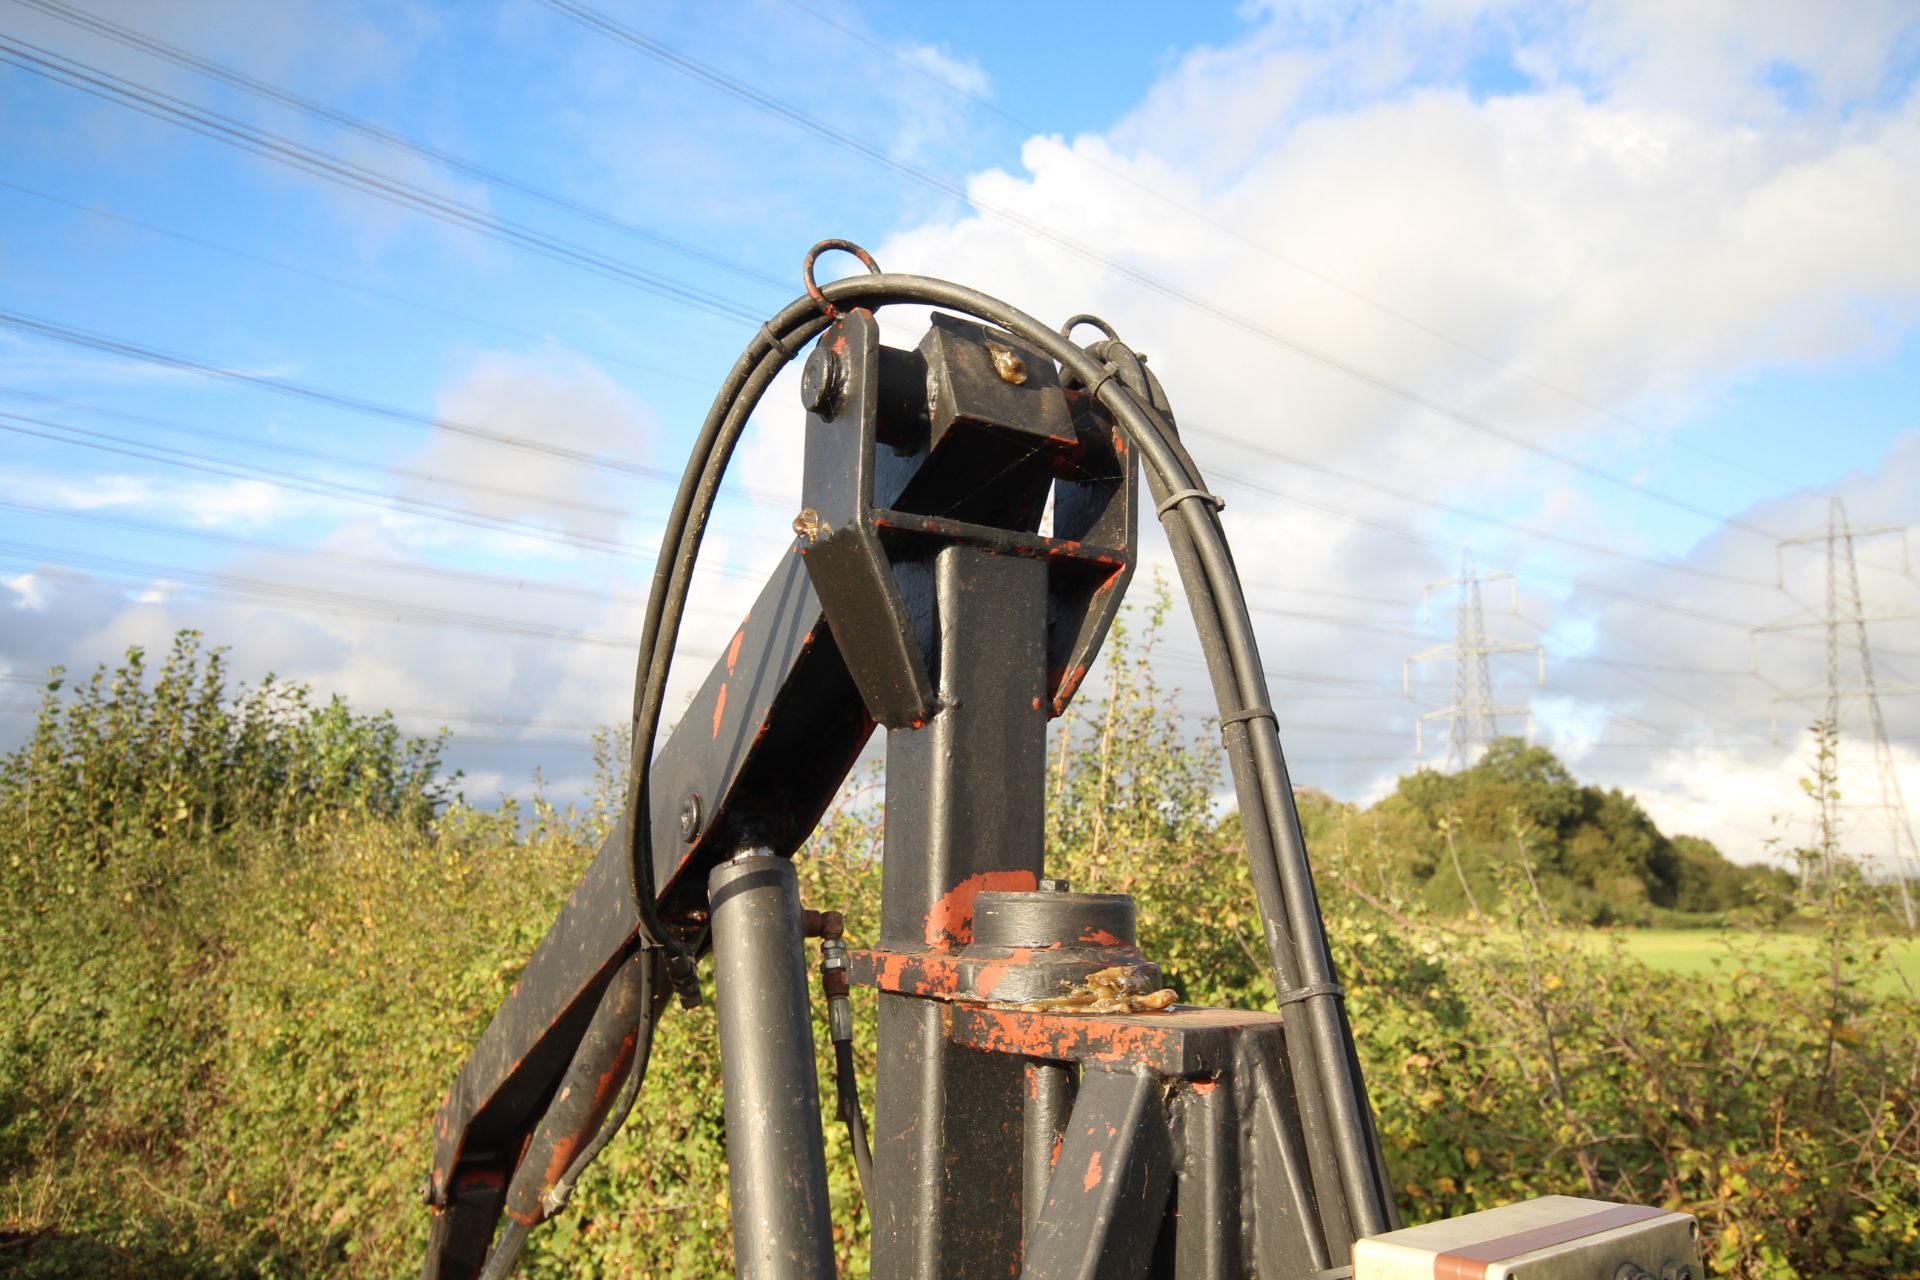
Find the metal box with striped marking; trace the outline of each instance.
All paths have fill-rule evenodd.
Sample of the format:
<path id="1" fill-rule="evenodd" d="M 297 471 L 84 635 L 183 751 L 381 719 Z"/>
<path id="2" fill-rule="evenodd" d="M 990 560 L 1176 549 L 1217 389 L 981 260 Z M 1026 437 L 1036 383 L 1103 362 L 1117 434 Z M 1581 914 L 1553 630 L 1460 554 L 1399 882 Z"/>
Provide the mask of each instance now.
<path id="1" fill-rule="evenodd" d="M 1697 1224 L 1690 1214 L 1558 1195 L 1548 1196 L 1361 1239 L 1353 1247 L 1353 1280 L 1702 1280 Z"/>

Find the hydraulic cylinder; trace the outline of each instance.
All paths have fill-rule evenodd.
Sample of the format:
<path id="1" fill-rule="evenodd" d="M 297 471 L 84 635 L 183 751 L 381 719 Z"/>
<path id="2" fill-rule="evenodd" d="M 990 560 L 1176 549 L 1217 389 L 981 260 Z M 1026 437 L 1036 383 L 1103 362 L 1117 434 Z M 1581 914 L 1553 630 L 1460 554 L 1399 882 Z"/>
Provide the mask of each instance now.
<path id="1" fill-rule="evenodd" d="M 832 1235 L 797 877 L 790 860 L 756 849 L 719 865 L 709 877 L 709 894 L 733 1233 L 738 1274 L 747 1280 L 829 1280 L 834 1274 Z"/>

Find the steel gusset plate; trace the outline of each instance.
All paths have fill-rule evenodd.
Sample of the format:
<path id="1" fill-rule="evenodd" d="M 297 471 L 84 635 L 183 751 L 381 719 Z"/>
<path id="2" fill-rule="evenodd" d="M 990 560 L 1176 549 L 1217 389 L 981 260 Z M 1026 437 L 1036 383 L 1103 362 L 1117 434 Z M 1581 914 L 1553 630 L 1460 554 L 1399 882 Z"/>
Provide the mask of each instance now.
<path id="1" fill-rule="evenodd" d="M 1063 388 L 1053 364 L 1001 331 L 939 313 L 914 351 L 883 347 L 873 314 L 858 309 L 842 317 L 819 338 L 802 377 L 807 417 L 804 508 L 794 528 L 813 586 L 870 713 L 887 727 L 919 727 L 936 709 L 931 561 L 941 547 L 958 544 L 1045 561 L 1048 567 L 1047 665 L 1049 714 L 1061 714 L 1096 656 L 1133 569 L 1136 463 L 1122 434 L 1092 398 Z"/>

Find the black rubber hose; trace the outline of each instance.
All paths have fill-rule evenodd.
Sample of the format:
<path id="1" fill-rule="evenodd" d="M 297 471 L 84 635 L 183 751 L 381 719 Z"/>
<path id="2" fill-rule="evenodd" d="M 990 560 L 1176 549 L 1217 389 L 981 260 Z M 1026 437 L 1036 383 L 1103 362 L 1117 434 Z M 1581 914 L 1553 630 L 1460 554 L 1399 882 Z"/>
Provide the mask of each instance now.
<path id="1" fill-rule="evenodd" d="M 628 812 L 636 898 L 646 938 L 684 954 L 658 923 L 649 844 L 648 763 L 691 571 L 721 477 L 747 419 L 776 371 L 829 321 L 813 299 L 797 299 L 766 325 L 743 353 L 710 410 L 670 514 L 642 635 Z M 837 281 L 822 290 L 828 304 L 877 308 L 897 302 L 946 307 L 998 325 L 1043 351 L 1095 392 L 1134 445 L 1162 492 L 1201 487 L 1197 468 L 1175 435 L 1099 359 L 1017 309 L 978 291 L 929 278 L 876 273 Z M 1276 963 L 1276 979 L 1332 984 L 1332 966 L 1275 725 L 1254 718 L 1244 734 L 1227 735 L 1229 758 L 1244 757 L 1251 766 L 1234 774 L 1256 784 L 1243 800 L 1243 814 L 1258 802 L 1267 813 L 1265 849 L 1248 848 L 1256 864 L 1269 861 L 1281 884 L 1281 912 L 1289 928 L 1293 965 Z M 1224 716 L 1269 705 L 1245 600 L 1217 519 L 1206 503 L 1189 500 L 1163 514 L 1163 525 L 1183 531 L 1201 571 L 1185 582 Z M 1335 993 L 1304 1000 L 1317 1063 L 1326 1071 L 1316 1093 L 1329 1106 L 1332 1143 L 1359 1235 L 1386 1230 L 1391 1217 L 1362 1083 L 1351 1068 L 1350 1031 Z"/>
<path id="2" fill-rule="evenodd" d="M 684 951 L 659 922 L 651 854 L 650 768 L 653 739 L 658 729 L 666 683 L 694 565 L 716 493 L 744 425 L 773 376 L 828 322 L 811 299 L 801 298 L 766 323 L 737 360 L 708 411 L 668 515 L 651 584 L 637 657 L 627 804 L 628 837 L 634 899 L 645 942 L 684 956 Z"/>
<path id="3" fill-rule="evenodd" d="M 1271 855 L 1282 885 L 1298 975 L 1306 985 L 1326 984 L 1326 992 L 1303 1001 L 1324 1085 L 1319 1093 L 1329 1107 L 1330 1136 L 1358 1235 L 1374 1234 L 1389 1228 L 1393 1211 L 1383 1189 L 1372 1122 L 1359 1078 L 1352 1072 L 1345 1013 L 1333 988 L 1332 966 L 1275 725 L 1255 719 L 1245 738 L 1273 838 Z M 1168 489 L 1200 487 L 1197 468 L 1140 403 L 1089 354 L 1019 310 L 979 292 L 945 282 L 880 274 L 841 280 L 825 289 L 829 301 L 876 307 L 899 301 L 949 307 L 995 323 L 1034 345 L 1089 386 L 1098 386 L 1098 397 L 1138 449 L 1148 469 Z M 1188 591 L 1195 616 L 1216 615 L 1221 624 L 1218 640 L 1232 666 L 1234 687 L 1218 688 L 1224 715 L 1269 705 L 1245 600 L 1215 514 L 1205 503 L 1180 502 L 1165 515 L 1164 524 L 1184 523 L 1205 571 L 1205 591 Z"/>
<path id="4" fill-rule="evenodd" d="M 835 1041 L 835 1076 L 839 1113 L 847 1127 L 862 1198 L 871 1213 L 873 1176 L 871 1149 L 858 1092 L 857 1073 L 851 1041 Z"/>

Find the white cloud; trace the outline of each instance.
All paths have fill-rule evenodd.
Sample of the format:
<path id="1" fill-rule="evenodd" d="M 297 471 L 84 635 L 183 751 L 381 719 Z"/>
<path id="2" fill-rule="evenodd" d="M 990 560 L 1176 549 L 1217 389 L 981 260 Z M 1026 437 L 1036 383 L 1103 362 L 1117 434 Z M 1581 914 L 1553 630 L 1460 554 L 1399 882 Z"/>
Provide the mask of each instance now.
<path id="1" fill-rule="evenodd" d="M 244 479 L 228 481 L 178 481 L 166 476 L 146 476 L 111 473 L 50 475 L 36 471 L 21 470 L 0 476 L 0 494 L 20 502 L 78 512 L 137 511 L 174 517 L 194 526 L 256 531 L 274 523 L 317 514 L 350 512 L 357 509 L 344 501 L 281 487 L 267 481 Z"/>
<path id="2" fill-rule="evenodd" d="M 416 481 L 402 483 L 401 492 L 439 503 L 452 503 L 484 516 L 530 523 L 602 540 L 621 536 L 623 512 L 648 510 L 636 498 L 662 492 L 660 485 L 617 485 L 603 472 L 589 469 L 567 459 L 538 452 L 537 446 L 551 445 L 604 457 L 639 461 L 650 454 L 658 429 L 650 412 L 587 358 L 555 348 L 531 352 L 487 351 L 477 352 L 436 397 L 436 413 L 442 418 L 529 442 L 533 449 L 508 448 L 452 432 L 436 432 L 404 466 L 474 488 L 455 489 Z"/>
<path id="3" fill-rule="evenodd" d="M 1910 9 L 1881 3 L 1839 18 L 1812 5 L 1544 5 L 1437 0 L 1359 10 L 1287 3 L 1241 42 L 1184 55 L 1104 134 L 1028 139 L 1017 171 L 978 172 L 969 183 L 978 200 L 1051 228 L 1277 333 L 1532 439 L 1633 472 L 1640 447 L 1756 370 L 1885 358 L 1920 316 L 1920 102 L 1882 83 L 1914 29 Z M 1114 271 L 982 215 L 924 220 L 876 246 L 883 265 L 974 283 L 1046 318 L 1093 309 L 1151 352 L 1203 464 L 1295 495 L 1285 502 L 1232 490 L 1225 523 L 1268 612 L 1257 617 L 1268 666 L 1280 672 L 1338 674 L 1369 689 L 1275 680 L 1300 777 L 1353 794 L 1410 762 L 1413 714 L 1433 702 L 1393 699 L 1401 657 L 1446 634 L 1419 624 L 1419 585 L 1454 571 L 1461 527 L 1431 511 L 1223 446 L 1218 437 L 1274 448 L 1414 493 L 1438 496 L 1642 555 L 1657 544 L 1623 510 L 1579 489 L 1564 470 L 1275 343 L 1219 323 Z M 378 705 L 471 707 L 480 688 L 504 711 L 598 720 L 620 715 L 630 686 L 629 653 L 170 599 L 162 609 L 61 587 L 47 597 L 84 636 L 71 652 L 98 657 L 191 616 L 265 664 Z M 1541 717 L 1593 776 L 1639 789 L 1663 824 L 1722 838 L 1736 855 L 1755 854 L 1766 820 L 1794 800 L 1792 749 L 1765 740 L 1768 687 L 1747 679 L 1636 672 L 1555 659 Z M 843 182 L 852 162 L 726 105 L 698 136 L 616 113 L 585 144 L 640 211 L 670 199 L 676 215 L 782 224 L 797 193 Z M 438 412 L 511 434 L 624 457 L 651 457 L 658 431 L 648 411 L 586 359 L 552 350 L 476 353 L 440 393 Z M 436 435 L 405 465 L 493 488 L 488 493 L 411 483 L 403 492 L 591 538 L 646 539 L 663 487 L 613 480 L 555 460 Z M 1745 663 L 1742 633 L 1580 592 L 1558 599 L 1531 585 L 1519 632 L 1597 657 L 1719 670 Z M 1561 573 L 1743 620 L 1791 607 L 1766 589 L 1646 573 L 1616 560 L 1556 550 L 1543 561 Z M 527 563 L 579 564 L 569 551 L 397 516 L 344 526 L 337 546 L 379 547 L 416 562 L 483 550 Z M 791 370 L 776 383 L 736 468 L 748 488 L 795 491 L 799 413 Z M 946 154 L 962 116 L 910 74 L 881 87 L 890 145 Z M 1835 484 L 1861 518 L 1914 522 L 1920 446 L 1909 440 L 1877 470 Z M 636 76 L 628 54 L 588 44 L 567 82 L 597 106 L 658 94 L 676 109 L 681 83 Z M 849 58 L 777 25 L 744 33 L 741 58 L 766 55 L 769 81 L 811 86 Z M 713 528 L 710 560 L 763 572 L 790 514 L 742 507 Z M 113 477 L 71 504 L 192 503 L 231 521 L 265 517 L 256 493 L 167 494 Z M 688 627 L 690 648 L 718 647 L 753 587 L 717 579 Z M 1752 578 L 1767 548 L 1726 530 L 1688 552 L 1691 567 Z M 1506 39 L 1537 87 L 1484 92 L 1461 68 Z M 638 610 L 613 603 L 528 607 L 562 626 L 626 632 Z M 1824 490 L 1746 513 L 1769 529 L 1824 519 Z M 1775 678 L 1790 686 L 1818 676 L 1818 647 L 1784 640 Z M 495 612 L 456 581 L 406 587 L 410 599 Z M 1307 504 L 1352 508 L 1415 531 L 1413 545 Z M 977 69 L 919 50 L 921 65 L 985 93 Z M 1203 711 L 1204 674 L 1176 663 L 1166 674 Z M 1142 583 L 1167 554 L 1148 520 Z M 725 174 L 663 188 L 663 168 L 698 177 L 725 157 Z M 765 156 L 756 184 L 738 180 L 738 153 Z M 364 572 L 310 577 L 370 593 Z M 1802 565 L 1790 586 L 1817 600 L 1819 577 Z M 1920 722 L 1890 710 L 1895 736 L 1914 741 Z M 886 339 L 910 345 L 916 321 L 900 317 Z M 1920 648 L 1914 632 L 1892 633 L 1889 648 Z M 682 691 L 706 664 L 682 664 Z M 1617 738 L 1652 750 L 1601 751 Z"/>
<path id="4" fill-rule="evenodd" d="M 991 80 L 984 68 L 975 59 L 958 57 L 931 45 L 916 44 L 900 52 L 903 59 L 927 72 L 937 79 L 964 93 L 978 97 L 988 96 L 991 91 Z"/>
<path id="5" fill-rule="evenodd" d="M 1887 358 L 1920 317 L 1920 168 L 1900 160 L 1920 137 L 1920 99 L 1874 97 L 1913 14 L 1886 5 L 1862 16 L 1869 35 L 1807 30 L 1846 26 L 1817 11 L 1725 7 L 1682 20 L 1675 9 L 1592 7 L 1556 17 L 1528 5 L 1435 4 L 1340 13 L 1293 5 L 1241 44 L 1188 54 L 1117 127 L 1100 136 L 1028 141 L 1019 171 L 977 174 L 970 188 L 980 203 L 1052 229 L 1281 336 L 1255 337 L 984 213 L 913 227 L 876 249 L 883 265 L 973 282 L 1044 318 L 1094 309 L 1150 351 L 1184 424 L 1642 556 L 1657 546 L 1619 503 L 1596 503 L 1566 470 L 1286 348 L 1295 342 L 1518 435 L 1631 473 L 1639 451 L 1686 414 L 1757 371 Z M 1798 796 L 1775 787 L 1790 751 L 1766 741 L 1764 685 L 1549 661 L 1554 699 L 1541 702 L 1542 725 L 1601 779 L 1645 787 L 1666 818 L 1759 855 L 1751 809 Z M 1297 588 L 1417 598 L 1417 582 L 1452 571 L 1452 556 L 1236 490 L 1225 520 L 1248 577 Z M 1603 658 L 1718 669 L 1744 664 L 1743 633 L 1576 590 L 1557 604 L 1530 586 L 1526 611 L 1551 637 Z M 1386 680 L 1417 642 L 1391 632 L 1407 618 L 1366 610 L 1388 629 L 1259 618 L 1268 666 Z M 1454 543 L 1462 526 L 1432 512 L 1192 436 L 1201 464 Z M 1757 620 L 1782 599 L 1548 546 L 1535 549 L 1547 567 L 1698 610 Z M 1325 715 L 1282 682 L 1275 695 L 1296 723 L 1334 722 L 1351 733 L 1292 729 L 1289 755 L 1333 761 L 1395 749 L 1359 731 L 1407 729 L 1417 705 L 1359 701 Z M 1536 90 L 1483 95 L 1432 59 L 1483 44 L 1489 32 L 1529 31 Z M 1920 476 L 1903 453 L 1879 476 L 1850 478 L 1835 487 L 1881 518 L 1914 520 Z M 1693 566 L 1752 578 L 1771 550 L 1745 534 L 1721 533 L 1687 558 Z M 1791 117 L 1773 107 L 1781 57 L 1799 62 L 1818 93 Z M 1395 766 L 1352 765 L 1330 773 L 1342 791 Z M 1682 93 L 1662 79 L 1705 58 L 1706 76 Z M 1783 510 L 1743 513 L 1764 528 L 1793 524 Z M 1711 779 L 1726 783 L 1725 811 L 1710 815 Z M 1825 505 L 1822 493 L 1798 502 L 1799 516 Z M 1673 785 L 1696 778 L 1692 802 Z"/>
<path id="6" fill-rule="evenodd" d="M 12 603 L 13 608 L 41 612 L 46 610 L 47 599 L 44 582 L 31 571 L 6 578 L 0 578 L 0 583 L 14 593 L 15 598 Z"/>

